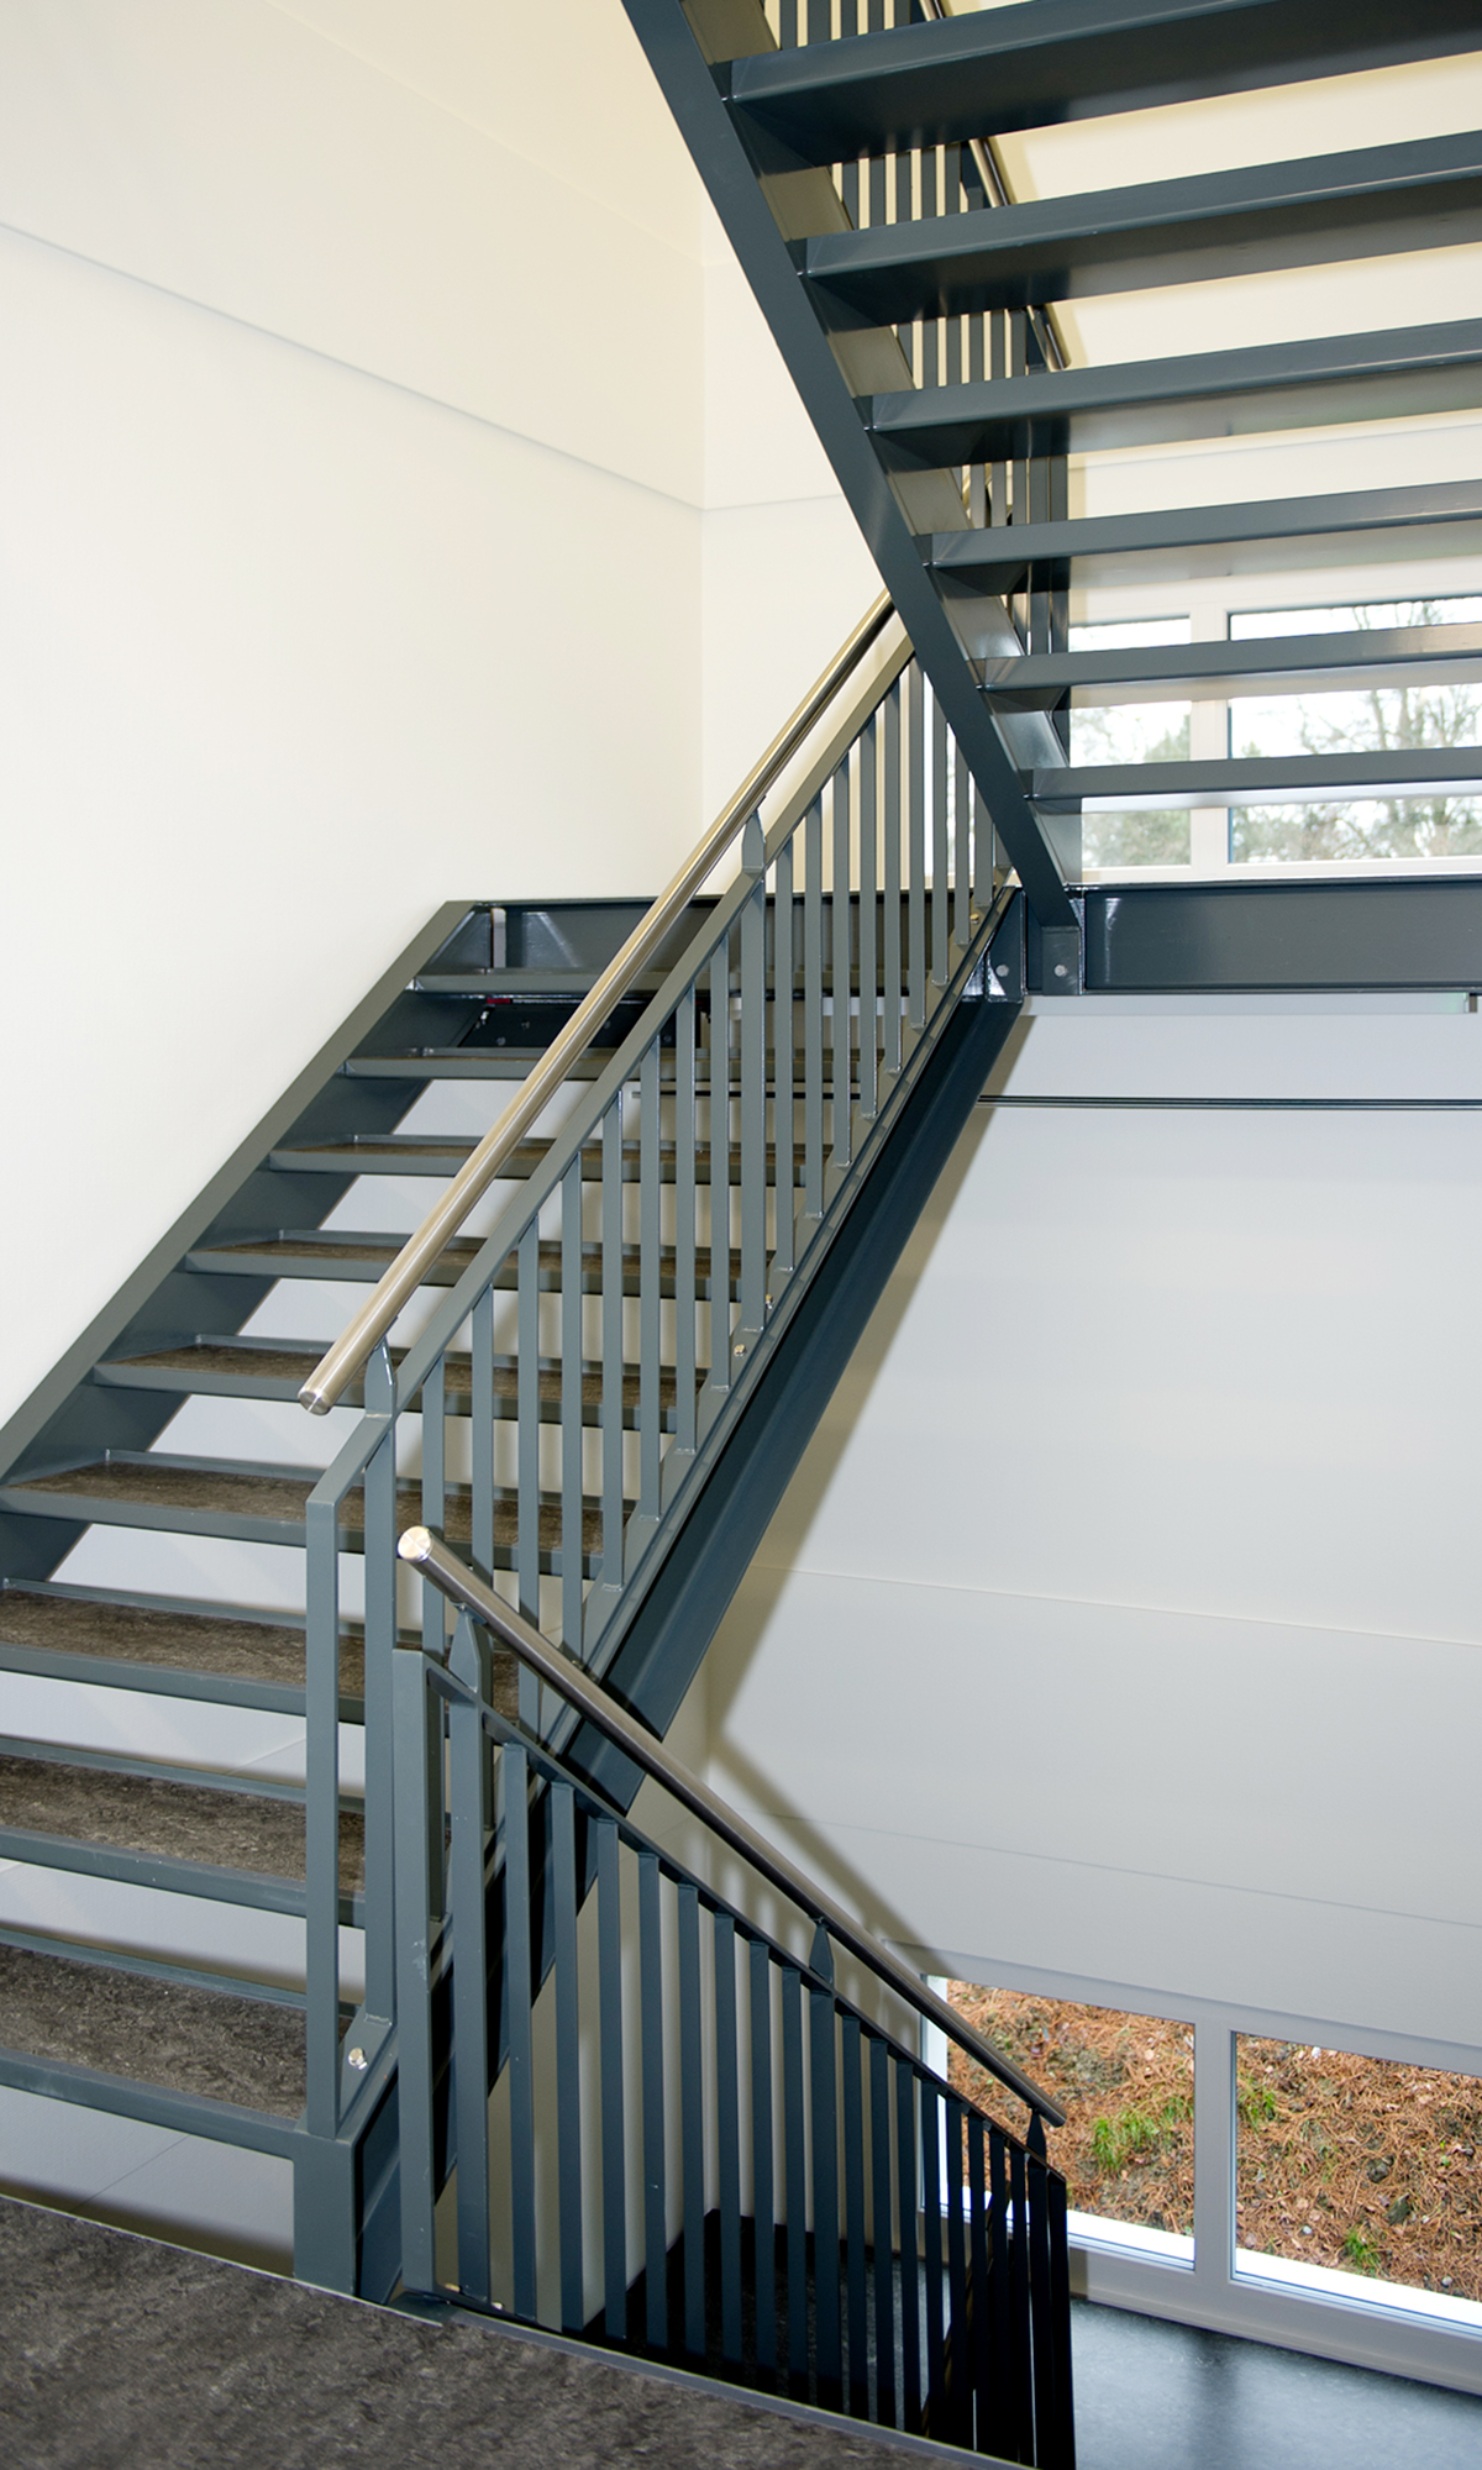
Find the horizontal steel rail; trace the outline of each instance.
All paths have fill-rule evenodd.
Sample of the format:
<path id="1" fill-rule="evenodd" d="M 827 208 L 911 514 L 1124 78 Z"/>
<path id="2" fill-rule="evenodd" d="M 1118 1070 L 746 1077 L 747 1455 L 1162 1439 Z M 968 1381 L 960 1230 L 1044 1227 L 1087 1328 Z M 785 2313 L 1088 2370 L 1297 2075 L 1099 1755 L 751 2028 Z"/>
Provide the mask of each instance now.
<path id="1" fill-rule="evenodd" d="M 649 965 L 692 901 L 839 693 L 883 634 L 893 612 L 886 593 L 873 604 L 665 890 L 660 895 L 523 1084 L 518 1095 L 483 1139 L 300 1392 L 301 1404 L 320 1415 L 337 1403 L 518 1144 L 525 1138 L 617 1004 Z"/>
<path id="2" fill-rule="evenodd" d="M 534 1674 L 578 1711 L 582 1718 L 801 1909 L 938 2030 L 1051 2126 L 1064 2124 L 1064 2114 L 1052 2100 L 978 2034 L 905 1963 L 678 1760 L 568 1657 L 553 1647 L 428 1529 L 415 1527 L 401 1537 L 399 1556 L 487 1629 Z"/>

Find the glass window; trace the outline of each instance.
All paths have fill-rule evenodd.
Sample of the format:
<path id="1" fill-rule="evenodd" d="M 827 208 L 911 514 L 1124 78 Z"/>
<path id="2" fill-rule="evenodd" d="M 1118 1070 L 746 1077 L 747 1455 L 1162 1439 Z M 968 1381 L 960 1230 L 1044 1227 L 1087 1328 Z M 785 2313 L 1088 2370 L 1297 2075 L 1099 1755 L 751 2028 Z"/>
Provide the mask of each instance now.
<path id="1" fill-rule="evenodd" d="M 963 2017 L 1055 2098 L 1067 2113 L 1067 2124 L 1050 2136 L 1051 2158 L 1067 2179 L 1070 2206 L 1076 2213 L 1188 2239 L 1193 2231 L 1194 2035 L 1188 2025 L 1095 2006 L 955 1982 L 946 1985 L 946 1995 Z M 1001 2107 L 1001 2094 L 965 2056 L 953 2049 L 948 2066 L 953 2085 L 992 2107 Z"/>
<path id="2" fill-rule="evenodd" d="M 1461 2299 L 1482 2300 L 1482 2080 L 1288 2042 L 1241 2036 L 1237 2061 L 1237 2246 L 1248 2253 L 1325 2267 Z"/>
<path id="3" fill-rule="evenodd" d="M 1232 708 L 1231 744 L 1237 758 L 1473 746 L 1482 738 L 1482 684 L 1462 680 L 1242 700 Z M 1306 802 L 1234 809 L 1230 855 L 1244 861 L 1426 860 L 1482 854 L 1482 798 L 1436 795 Z M 1276 635 L 1444 626 L 1482 621 L 1482 599 L 1472 597 L 1357 604 L 1291 611 L 1242 613 L 1231 620 L 1236 639 Z"/>
<path id="4" fill-rule="evenodd" d="M 1154 701 L 1106 704 L 1078 703 L 1071 711 L 1070 762 L 1078 767 L 1180 760 L 1189 756 L 1190 707 L 1187 702 Z M 1187 809 L 1091 809 L 1082 813 L 1083 861 L 1090 868 L 1187 864 L 1190 856 L 1190 827 Z M 1187 643 L 1191 631 L 1186 616 L 1167 619 L 1080 624 L 1069 629 L 1071 650 L 1113 649 Z"/>

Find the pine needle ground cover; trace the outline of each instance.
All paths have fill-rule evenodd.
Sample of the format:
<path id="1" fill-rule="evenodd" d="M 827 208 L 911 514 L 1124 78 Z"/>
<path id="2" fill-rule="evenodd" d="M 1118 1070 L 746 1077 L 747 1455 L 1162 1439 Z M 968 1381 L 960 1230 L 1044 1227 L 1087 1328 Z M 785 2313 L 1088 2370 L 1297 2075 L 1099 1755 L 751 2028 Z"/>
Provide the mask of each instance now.
<path id="1" fill-rule="evenodd" d="M 1284 2042 L 1241 2038 L 1237 2072 L 1237 2242 L 1243 2249 L 1482 2303 L 1482 2080 Z M 1071 2207 L 1112 2220 L 1187 2235 L 1193 2231 L 1193 2034 L 1185 2024 L 965 1984 L 951 1984 L 948 1995 L 961 2014 L 1047 2089 L 1067 2113 L 1067 2125 L 1051 2137 L 1052 2158 L 1066 2176 Z M 952 2053 L 951 2076 L 958 2089 L 991 2102 L 994 2089 L 960 2053 Z"/>

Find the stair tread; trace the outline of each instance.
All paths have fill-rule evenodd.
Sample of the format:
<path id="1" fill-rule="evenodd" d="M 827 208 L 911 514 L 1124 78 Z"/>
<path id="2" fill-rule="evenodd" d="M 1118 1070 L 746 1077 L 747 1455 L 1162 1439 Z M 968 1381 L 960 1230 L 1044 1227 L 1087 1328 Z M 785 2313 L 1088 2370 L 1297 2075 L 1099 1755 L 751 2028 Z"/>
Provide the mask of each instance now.
<path id="1" fill-rule="evenodd" d="M 916 468 L 931 455 L 943 466 L 1055 453 L 1117 450 L 1132 446 L 1474 407 L 1482 390 L 1482 320 L 1468 319 L 1413 328 L 1185 355 L 1145 362 L 1080 366 L 882 394 L 862 400 L 861 409 L 887 464 Z"/>
<path id="2" fill-rule="evenodd" d="M 302 1689 L 305 1675 L 305 1639 L 302 1624 L 273 1624 L 131 1604 L 69 1597 L 13 1585 L 0 1591 L 0 1645 L 25 1646 L 71 1657 L 91 1657 Z M 347 1625 L 341 1631 L 341 1675 L 344 1688 L 358 1693 L 363 1679 L 363 1634 Z"/>
<path id="3" fill-rule="evenodd" d="M 275 1276 L 323 1275 L 374 1282 L 393 1261 L 410 1238 L 401 1234 L 351 1233 L 306 1229 L 199 1247 L 186 1256 L 189 1268 L 217 1271 L 260 1266 Z M 452 1286 L 482 1249 L 482 1238 L 454 1237 L 423 1276 L 423 1285 Z M 539 1275 L 543 1288 L 559 1288 L 563 1247 L 557 1238 L 539 1244 Z M 582 1244 L 582 1282 L 585 1293 L 600 1293 L 604 1248 L 597 1240 Z M 640 1245 L 630 1241 L 621 1247 L 624 1292 L 637 1291 L 642 1258 Z M 696 1288 L 700 1296 L 708 1293 L 710 1250 L 702 1246 L 696 1249 Z M 501 1263 L 493 1283 L 502 1290 L 515 1285 L 518 1265 L 513 1252 Z M 662 1246 L 659 1253 L 661 1280 L 671 1280 L 676 1256 L 672 1246 Z M 740 1253 L 733 1248 L 730 1255 L 732 1284 L 740 1279 Z"/>
<path id="4" fill-rule="evenodd" d="M 102 1964 L 0 1945 L 0 2047 L 29 2056 L 149 2082 L 166 2088 L 290 2118 L 301 2112 L 304 2090 L 304 2022 L 297 2007 L 171 1981 Z"/>
<path id="5" fill-rule="evenodd" d="M 77 1502 L 79 1513 L 90 1518 L 136 1507 L 192 1518 L 219 1517 L 302 1534 L 308 1498 L 320 1478 L 314 1469 L 294 1470 L 220 1459 L 174 1459 L 161 1455 L 117 1453 L 76 1466 L 44 1472 L 0 1488 L 0 1498 L 15 1506 L 34 1508 L 49 1501 Z M 496 1487 L 494 1502 L 495 1551 L 512 1554 L 518 1542 L 517 1496 L 512 1488 Z M 450 1541 L 466 1544 L 471 1537 L 469 1489 L 449 1484 L 442 1528 Z M 539 1541 L 542 1554 L 560 1550 L 561 1497 L 542 1493 L 539 1509 Z M 422 1522 L 423 1514 L 421 1485 L 410 1481 L 397 1484 L 397 1521 L 402 1529 Z M 582 1514 L 583 1552 L 594 1555 L 602 1545 L 602 1519 L 599 1505 L 588 1498 Z M 353 1541 L 363 1532 L 363 1498 L 356 1489 L 341 1503 L 340 1528 Z"/>
<path id="6" fill-rule="evenodd" d="M 1482 793 L 1482 749 L 1474 745 L 1247 758 L 1215 758 L 1067 768 L 1034 774 L 1033 792 L 1036 802 L 1047 806 L 1073 803 L 1084 798 L 1108 799 L 1134 797 L 1150 806 L 1183 803 L 1252 803 L 1338 795 L 1355 798 L 1441 790 L 1454 795 Z"/>
<path id="7" fill-rule="evenodd" d="M 407 1134 L 365 1135 L 272 1151 L 269 1164 L 279 1171 L 440 1176 L 456 1173 L 477 1147 L 476 1139 Z M 526 1180 L 544 1164 L 555 1143 L 539 1140 L 519 1143 L 501 1172 L 501 1180 Z M 596 1180 L 602 1173 L 603 1143 L 595 1139 L 585 1143 L 580 1153 L 584 1179 Z M 643 1145 L 625 1141 L 622 1154 L 625 1180 L 637 1180 Z M 671 1141 L 657 1145 L 661 1174 L 666 1183 L 673 1180 L 678 1152 Z M 712 1149 L 707 1141 L 695 1145 L 696 1180 L 708 1184 Z M 767 1151 L 768 1181 L 775 1175 L 775 1150 Z M 802 1179 L 802 1160 L 794 1159 L 795 1180 Z"/>
<path id="8" fill-rule="evenodd" d="M 1141 0 L 1112 12 L 1098 1 L 1023 0 L 1003 17 L 997 10 L 756 54 L 732 63 L 727 73 L 734 108 L 787 146 L 790 160 L 827 164 L 895 146 L 947 143 L 1086 117 L 1413 59 L 1465 46 L 1475 30 L 1469 0 L 1423 0 L 1401 12 L 1388 0 L 1356 0 L 1337 21 L 1266 0 L 1230 0 L 1218 11 L 1179 0 Z"/>
<path id="9" fill-rule="evenodd" d="M 821 312 L 890 325 L 913 317 L 1025 306 L 1207 279 L 1213 273 L 1252 273 L 1322 263 L 1474 238 L 1482 194 L 1482 135 L 1469 132 L 1125 185 L 1116 188 L 829 233 L 793 244 Z"/>
<path id="10" fill-rule="evenodd" d="M 194 1862 L 260 1876 L 300 1879 L 304 1876 L 304 1814 L 301 1802 L 189 1782 L 119 1772 L 99 1765 L 72 1766 L 51 1757 L 33 1759 L 0 1753 L 0 1827 L 179 1862 Z M 358 1813 L 341 1810 L 341 1881 L 347 1892 L 360 1884 L 363 1828 Z"/>
<path id="11" fill-rule="evenodd" d="M 1199 572 L 1190 559 L 1201 550 L 1216 552 L 1219 572 L 1243 572 L 1242 551 L 1257 572 L 1278 567 L 1282 543 L 1294 543 L 1301 563 L 1314 558 L 1313 543 L 1344 552 L 1350 535 L 1368 558 L 1414 552 L 1417 528 L 1448 527 L 1453 547 L 1467 544 L 1463 526 L 1482 526 L 1482 482 L 1472 480 L 1153 511 L 988 527 L 933 535 L 924 545 L 931 564 L 985 590 L 1011 589 L 1030 564 L 1046 576 L 1074 561 L 1078 577 L 1090 581 L 1102 574 L 1127 579 L 1126 558 L 1139 558 L 1138 576 L 1157 573 L 1150 556 L 1164 552 L 1170 573 Z"/>
<path id="12" fill-rule="evenodd" d="M 1407 683 L 1458 682 L 1482 674 L 1482 625 L 1447 622 L 1429 626 L 1351 629 L 1308 635 L 1239 638 L 1172 645 L 1088 648 L 993 659 L 982 665 L 982 686 L 996 708 L 1014 708 L 1022 701 L 1050 705 L 1068 693 L 1073 704 L 1084 706 L 1209 696 L 1213 699 L 1355 689 Z"/>
<path id="13" fill-rule="evenodd" d="M 109 1380 L 160 1373 L 180 1373 L 182 1389 L 222 1382 L 294 1399 L 329 1343 L 249 1343 L 202 1339 L 136 1356 L 112 1359 L 102 1370 Z M 514 1357 L 500 1357 L 492 1367 L 495 1410 L 514 1410 L 518 1402 L 518 1371 Z M 537 1392 L 542 1414 L 560 1415 L 563 1384 L 560 1364 L 546 1361 L 538 1369 Z M 444 1358 L 448 1394 L 453 1401 L 468 1399 L 473 1371 L 469 1354 L 453 1351 Z M 583 1366 L 579 1388 L 584 1411 L 592 1415 L 601 1407 L 604 1380 L 599 1364 L 590 1362 Z M 625 1412 L 635 1413 L 639 1405 L 640 1375 L 636 1367 L 625 1370 L 622 1387 Z M 660 1405 L 671 1410 L 677 1397 L 673 1368 L 664 1367 L 659 1378 Z M 358 1381 L 346 1395 L 348 1403 L 359 1403 L 364 1392 Z M 393 1363 L 399 1366 L 408 1350 L 392 1349 Z"/>

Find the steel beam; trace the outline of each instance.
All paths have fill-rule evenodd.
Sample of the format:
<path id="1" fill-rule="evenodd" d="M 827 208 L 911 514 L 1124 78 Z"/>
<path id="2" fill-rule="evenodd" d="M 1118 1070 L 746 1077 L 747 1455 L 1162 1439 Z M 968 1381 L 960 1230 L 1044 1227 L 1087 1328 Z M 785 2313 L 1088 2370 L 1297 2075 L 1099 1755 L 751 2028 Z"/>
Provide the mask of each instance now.
<path id="1" fill-rule="evenodd" d="M 1086 989 L 1090 993 L 1164 993 L 1477 990 L 1482 987 L 1482 877 L 1390 877 L 1378 880 L 1095 886 L 1084 893 Z"/>

